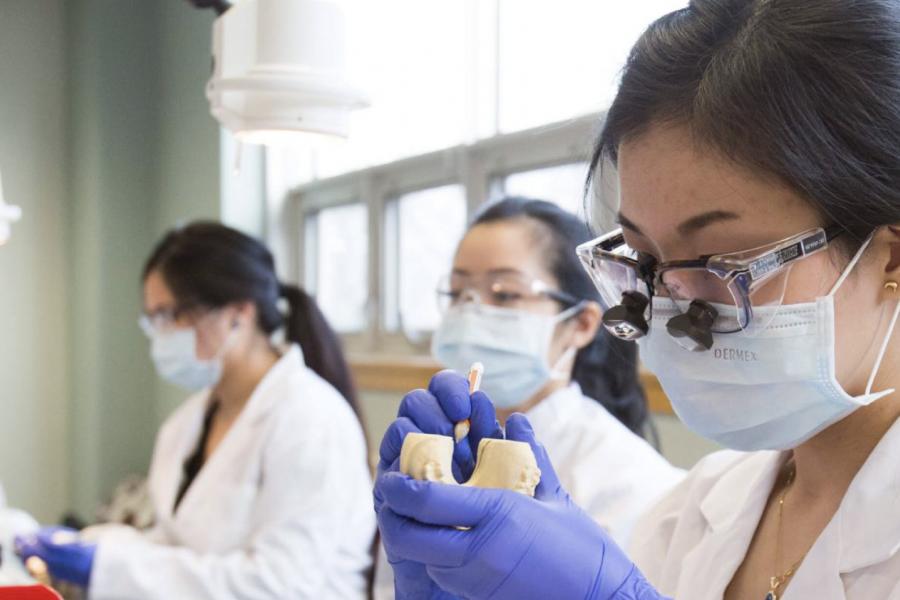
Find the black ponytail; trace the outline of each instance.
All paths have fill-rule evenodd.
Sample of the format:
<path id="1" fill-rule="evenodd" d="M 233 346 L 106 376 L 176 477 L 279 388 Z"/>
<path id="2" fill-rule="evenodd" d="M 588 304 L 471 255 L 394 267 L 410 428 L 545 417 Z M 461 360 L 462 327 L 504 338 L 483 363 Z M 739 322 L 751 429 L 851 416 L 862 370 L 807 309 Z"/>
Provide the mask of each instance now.
<path id="1" fill-rule="evenodd" d="M 347 400 L 359 417 L 359 407 L 355 386 L 338 337 L 327 321 L 314 299 L 299 287 L 287 284 L 281 284 L 279 290 L 281 297 L 288 301 L 289 309 L 285 325 L 286 339 L 301 346 L 307 365 L 324 379 L 333 385 Z"/>
<path id="2" fill-rule="evenodd" d="M 267 336 L 284 327 L 287 340 L 300 344 L 306 364 L 341 393 L 362 421 L 354 385 L 339 340 L 313 299 L 297 287 L 279 283 L 272 254 L 261 242 L 236 230 L 215 222 L 196 222 L 168 232 L 154 250 L 144 267 L 143 280 L 153 271 L 159 272 L 181 306 L 196 306 L 216 309 L 237 302 L 253 301 L 257 310 L 257 326 Z M 289 310 L 287 315 L 282 314 L 278 301 L 283 298 L 288 302 Z"/>
<path id="3" fill-rule="evenodd" d="M 592 342 L 577 352 L 572 377 L 580 386 L 585 395 L 598 401 L 616 418 L 634 432 L 643 436 L 647 429 L 648 413 L 647 403 L 638 375 L 637 349 L 635 344 L 617 339 L 601 327 Z M 576 245 L 591 240 L 592 236 L 589 226 L 576 216 L 549 202 L 521 197 L 509 197 L 490 205 L 478 215 L 472 225 L 519 219 L 527 219 L 537 224 L 547 234 L 549 251 L 546 256 L 548 270 L 553 274 L 561 291 L 578 301 L 599 301 L 598 293 L 575 254 Z"/>

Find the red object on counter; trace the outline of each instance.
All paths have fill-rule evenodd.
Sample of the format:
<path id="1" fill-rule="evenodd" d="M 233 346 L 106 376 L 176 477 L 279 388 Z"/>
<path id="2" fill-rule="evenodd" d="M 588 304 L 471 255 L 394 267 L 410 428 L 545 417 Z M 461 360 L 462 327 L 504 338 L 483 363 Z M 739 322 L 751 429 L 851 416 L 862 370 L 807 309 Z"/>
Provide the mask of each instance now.
<path id="1" fill-rule="evenodd" d="M 16 587 L 0 587 L 0 600 L 62 600 L 62 597 L 54 591 L 44 586 L 18 586 Z"/>

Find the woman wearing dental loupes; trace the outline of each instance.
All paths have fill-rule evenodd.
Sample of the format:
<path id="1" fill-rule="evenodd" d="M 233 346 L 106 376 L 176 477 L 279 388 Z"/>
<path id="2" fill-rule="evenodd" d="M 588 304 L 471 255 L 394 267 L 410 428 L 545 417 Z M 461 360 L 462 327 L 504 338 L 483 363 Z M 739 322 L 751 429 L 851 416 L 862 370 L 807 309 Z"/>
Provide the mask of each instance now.
<path id="1" fill-rule="evenodd" d="M 388 431 L 375 492 L 383 542 L 392 559 L 422 566 L 417 578 L 410 575 L 411 598 L 423 589 L 470 598 L 770 598 L 863 599 L 900 597 L 899 424 L 900 350 L 892 343 L 900 302 L 900 163 L 896 151 L 900 141 L 900 5 L 886 0 L 761 1 L 695 0 L 689 7 L 661 19 L 644 34 L 630 56 L 617 97 L 606 118 L 592 170 L 608 159 L 619 166 L 621 235 L 603 237 L 581 252 L 606 304 L 605 321 L 617 334 L 638 340 L 645 365 L 655 371 L 680 417 L 695 431 L 743 453 L 721 452 L 704 459 L 640 524 L 626 555 L 558 489 L 552 467 L 522 416 L 509 419 L 505 436 L 533 443 L 543 475 L 535 500 L 497 490 L 478 490 L 411 480 L 395 472 L 392 449 L 403 432 L 396 424 Z M 451 420 L 489 409 L 479 395 L 458 403 L 460 381 L 432 384 L 437 416 Z"/>

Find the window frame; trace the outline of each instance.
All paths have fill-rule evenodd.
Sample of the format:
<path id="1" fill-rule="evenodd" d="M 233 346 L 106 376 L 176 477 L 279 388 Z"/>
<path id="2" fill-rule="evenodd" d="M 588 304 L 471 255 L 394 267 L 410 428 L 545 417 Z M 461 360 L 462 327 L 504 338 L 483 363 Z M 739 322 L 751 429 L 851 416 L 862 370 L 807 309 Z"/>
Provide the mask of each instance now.
<path id="1" fill-rule="evenodd" d="M 450 184 L 462 184 L 466 198 L 466 219 L 468 223 L 480 207 L 491 199 L 492 187 L 498 179 L 519 172 L 590 160 L 595 133 L 602 124 L 604 113 L 591 114 L 526 130 L 499 135 L 482 140 L 302 184 L 287 192 L 284 216 L 292 224 L 280 234 L 289 238 L 280 247 L 294 256 L 278 256 L 279 263 L 289 265 L 289 277 L 305 286 L 308 282 L 307 263 L 315 258 L 306 256 L 308 239 L 307 220 L 323 209 L 361 202 L 367 206 L 369 223 L 368 258 L 367 327 L 360 333 L 341 334 L 350 355 L 423 356 L 429 353 L 430 338 L 411 342 L 401 331 L 387 330 L 384 311 L 387 249 L 385 226 L 389 204 L 405 194 Z"/>

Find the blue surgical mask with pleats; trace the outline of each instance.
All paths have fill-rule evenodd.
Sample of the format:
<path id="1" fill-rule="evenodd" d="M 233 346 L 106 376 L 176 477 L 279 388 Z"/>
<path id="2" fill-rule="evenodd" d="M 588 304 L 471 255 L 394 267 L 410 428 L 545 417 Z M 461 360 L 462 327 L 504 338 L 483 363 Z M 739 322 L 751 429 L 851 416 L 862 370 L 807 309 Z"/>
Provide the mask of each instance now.
<path id="1" fill-rule="evenodd" d="M 576 306 L 556 315 L 540 314 L 470 302 L 449 308 L 432 340 L 432 354 L 443 366 L 465 374 L 473 363 L 480 362 L 485 366 L 481 387 L 497 408 L 508 409 L 524 404 L 552 379 L 567 380 L 571 374 L 559 371 L 558 366 L 570 361 L 575 351 L 574 347 L 564 353 L 554 366 L 550 364 L 548 357 L 556 325 L 579 313 L 582 306 Z"/>

